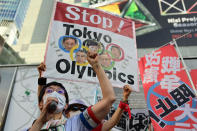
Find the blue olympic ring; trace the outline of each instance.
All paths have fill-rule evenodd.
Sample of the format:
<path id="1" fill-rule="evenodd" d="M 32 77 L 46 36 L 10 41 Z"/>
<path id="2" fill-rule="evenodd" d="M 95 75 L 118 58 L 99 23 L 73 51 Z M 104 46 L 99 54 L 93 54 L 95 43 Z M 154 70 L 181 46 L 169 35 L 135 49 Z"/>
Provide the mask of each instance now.
<path id="1" fill-rule="evenodd" d="M 59 39 L 58 43 L 60 50 L 61 48 L 64 52 L 69 53 L 71 52 L 67 50 L 62 46 L 62 44 L 63 38 L 66 37 L 70 37 L 76 39 L 77 39 L 78 43 L 79 43 L 79 47 L 75 50 L 74 49 L 74 53 L 78 52 L 81 48 L 82 44 L 80 39 L 74 36 L 61 36 Z"/>

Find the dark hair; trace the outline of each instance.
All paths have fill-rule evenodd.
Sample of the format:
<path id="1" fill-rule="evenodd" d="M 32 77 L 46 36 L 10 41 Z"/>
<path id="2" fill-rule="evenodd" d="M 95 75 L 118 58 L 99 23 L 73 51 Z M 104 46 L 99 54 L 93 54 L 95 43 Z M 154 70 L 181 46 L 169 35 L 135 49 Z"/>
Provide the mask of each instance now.
<path id="1" fill-rule="evenodd" d="M 66 40 L 71 39 L 73 39 L 77 45 L 77 40 L 75 38 L 71 37 L 64 37 L 63 40 L 63 44 Z"/>
<path id="2" fill-rule="evenodd" d="M 64 90 L 64 94 L 66 98 L 66 103 L 68 104 L 69 103 L 69 99 L 68 94 L 64 86 L 60 83 L 54 81 L 52 82 L 51 82 L 47 84 L 41 89 L 38 99 L 39 103 L 40 103 L 44 95 L 46 88 L 52 86 L 50 85 L 58 86 Z"/>
<path id="3" fill-rule="evenodd" d="M 91 46 L 99 46 L 99 42 L 95 41 L 97 40 L 90 39 L 88 39 L 84 41 L 83 44 L 83 45 L 88 47 Z"/>
<path id="4" fill-rule="evenodd" d="M 79 52 L 83 52 L 86 53 L 88 52 L 84 49 L 80 49 L 80 50 L 75 53 Z"/>
<path id="5" fill-rule="evenodd" d="M 75 104 L 70 104 L 66 110 L 65 109 L 65 114 L 69 112 L 70 111 L 75 110 L 73 108 L 77 106 L 77 107 L 81 106 L 80 107 L 84 108 L 84 110 L 88 108 L 87 106 L 82 104 L 74 103 Z"/>

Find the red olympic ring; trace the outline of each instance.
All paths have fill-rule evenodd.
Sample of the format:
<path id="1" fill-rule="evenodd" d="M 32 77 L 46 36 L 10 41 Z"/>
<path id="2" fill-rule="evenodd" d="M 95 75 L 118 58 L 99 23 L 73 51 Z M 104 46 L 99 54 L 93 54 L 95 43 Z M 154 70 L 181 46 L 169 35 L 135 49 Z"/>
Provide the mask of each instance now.
<path id="1" fill-rule="evenodd" d="M 107 51 L 111 45 L 112 47 L 112 45 L 118 47 L 121 51 L 122 57 L 119 59 L 112 58 L 113 61 L 122 61 L 124 58 L 124 51 L 119 45 L 111 43 L 112 44 L 108 44 L 106 48 Z M 109 56 L 109 53 L 106 54 Z"/>

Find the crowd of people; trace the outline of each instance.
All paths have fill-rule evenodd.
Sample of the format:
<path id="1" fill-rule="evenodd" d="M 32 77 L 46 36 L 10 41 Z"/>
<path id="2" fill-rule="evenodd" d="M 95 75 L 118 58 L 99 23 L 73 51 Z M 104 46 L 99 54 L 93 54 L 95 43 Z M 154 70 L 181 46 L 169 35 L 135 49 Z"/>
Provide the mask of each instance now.
<path id="1" fill-rule="evenodd" d="M 82 64 L 87 61 L 92 67 L 96 74 L 99 81 L 100 86 L 102 94 L 102 99 L 95 104 L 90 106 L 86 105 L 84 101 L 80 99 L 69 100 L 69 95 L 66 89 L 63 84 L 56 81 L 54 81 L 47 83 L 47 79 L 41 76 L 42 74 L 47 68 L 45 64 L 41 63 L 38 67 L 39 76 L 38 81 L 38 89 L 37 93 L 38 97 L 38 106 L 40 110 L 40 114 L 29 129 L 25 129 L 28 131 L 43 131 L 47 130 L 52 131 L 92 131 L 108 131 L 114 127 L 119 121 L 124 111 L 127 111 L 130 117 L 130 108 L 128 104 L 128 98 L 132 91 L 131 87 L 129 85 L 125 85 L 123 88 L 122 98 L 117 109 L 109 120 L 104 120 L 110 111 L 110 109 L 116 98 L 112 85 L 109 80 L 102 67 L 109 67 L 111 63 L 111 58 L 107 58 L 109 57 L 106 52 L 102 52 L 100 55 L 98 54 L 99 46 L 97 42 L 91 41 L 86 42 L 88 49 L 88 51 L 84 49 L 76 51 L 76 62 Z M 65 37 L 62 42 L 63 47 L 69 52 L 73 47 L 77 45 L 76 39 L 69 37 Z M 117 59 L 121 57 L 121 52 L 119 48 L 112 46 L 111 49 L 112 57 Z"/>
<path id="2" fill-rule="evenodd" d="M 120 119 L 123 112 L 128 106 L 128 97 L 132 91 L 130 85 L 125 85 L 123 88 L 123 98 L 120 102 L 119 106 L 113 115 L 111 119 L 107 120 L 104 119 L 109 112 L 112 105 L 116 99 L 116 97 L 112 86 L 101 65 L 99 62 L 98 53 L 89 51 L 87 53 L 87 60 L 94 70 L 98 78 L 102 93 L 102 99 L 94 105 L 88 106 L 81 100 L 76 99 L 69 101 L 69 95 L 65 87 L 60 83 L 55 81 L 47 83 L 47 79 L 41 76 L 42 72 L 46 70 L 46 65 L 42 62 L 38 67 L 39 74 L 38 85 L 38 105 L 40 110 L 40 114 L 37 119 L 33 122 L 32 126 L 27 130 L 31 131 L 48 130 L 55 130 L 60 131 L 58 130 L 75 131 L 87 131 L 91 130 L 96 131 L 108 131 L 116 125 Z"/>

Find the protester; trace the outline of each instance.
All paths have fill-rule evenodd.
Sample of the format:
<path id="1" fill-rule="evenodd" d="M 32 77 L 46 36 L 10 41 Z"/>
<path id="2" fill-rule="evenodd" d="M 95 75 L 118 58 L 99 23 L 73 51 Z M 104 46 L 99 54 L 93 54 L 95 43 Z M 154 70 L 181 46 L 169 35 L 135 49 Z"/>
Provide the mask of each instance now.
<path id="1" fill-rule="evenodd" d="M 66 120 L 66 119 L 63 115 L 63 109 L 67 109 L 68 107 L 68 101 L 67 93 L 63 85 L 57 82 L 52 82 L 47 84 L 42 88 L 38 89 L 40 90 L 39 97 L 39 107 L 41 112 L 40 115 L 29 130 L 30 131 L 38 131 L 42 129 L 53 130 L 79 131 L 86 131 L 94 129 L 106 116 L 109 112 L 112 105 L 115 100 L 115 94 L 114 92 L 111 84 L 100 64 L 98 62 L 98 54 L 92 52 L 88 52 L 87 55 L 87 59 L 89 63 L 92 67 L 97 75 L 100 85 L 102 91 L 103 99 L 94 105 L 89 107 L 83 112 L 70 118 Z M 51 112 L 50 113 L 49 108 L 54 101 L 57 102 L 57 108 L 55 111 Z"/>
<path id="2" fill-rule="evenodd" d="M 69 118 L 81 113 L 82 112 L 89 107 L 85 104 L 86 103 L 79 99 L 75 99 L 71 101 L 70 100 L 68 108 L 64 111 L 66 112 L 64 112 L 66 117 Z"/>
<path id="3" fill-rule="evenodd" d="M 119 121 L 123 113 L 128 106 L 124 106 L 127 104 L 128 104 L 128 98 L 130 94 L 132 91 L 131 87 L 129 85 L 125 85 L 123 88 L 123 96 L 122 100 L 119 105 L 119 106 L 113 115 L 112 118 L 107 121 L 103 120 L 101 124 L 91 131 L 108 131 L 114 127 Z M 66 116 L 69 118 L 74 116 L 75 115 L 80 113 L 87 108 L 87 107 L 83 101 L 79 100 L 73 100 L 70 104 L 69 102 L 69 106 L 65 112 Z"/>
<path id="4" fill-rule="evenodd" d="M 39 73 L 38 83 L 37 94 L 39 100 L 39 96 L 42 89 L 47 83 L 47 79 L 43 77 L 42 76 L 42 72 L 46 71 L 46 65 L 42 62 L 37 68 L 37 69 Z"/>
<path id="5" fill-rule="evenodd" d="M 127 107 L 128 109 L 129 105 L 128 107 L 128 98 L 130 94 L 132 91 L 131 87 L 129 85 L 125 85 L 123 88 L 123 98 L 120 102 L 119 106 L 112 116 L 111 119 L 107 120 L 108 121 L 104 121 L 96 128 L 92 130 L 95 131 L 108 131 L 113 128 L 116 124 L 118 124 L 119 121 L 124 111 L 128 111 Z"/>
<path id="6" fill-rule="evenodd" d="M 66 109 L 64 113 L 67 118 L 69 118 L 84 111 L 84 110 L 88 108 L 88 107 L 83 101 L 78 99 L 75 99 L 71 101 L 70 100 L 68 108 Z M 42 63 L 37 67 L 39 74 L 39 80 L 38 84 L 39 82 L 38 89 L 38 97 L 40 93 L 40 92 L 44 85 L 46 85 L 46 78 L 41 77 L 42 73 L 42 72 L 46 70 L 46 65 L 43 63 Z M 78 112 L 79 111 L 81 112 Z"/>
<path id="7" fill-rule="evenodd" d="M 62 44 L 64 48 L 68 51 L 69 51 L 77 44 L 77 40 L 75 38 L 71 37 L 64 37 L 63 40 Z"/>

